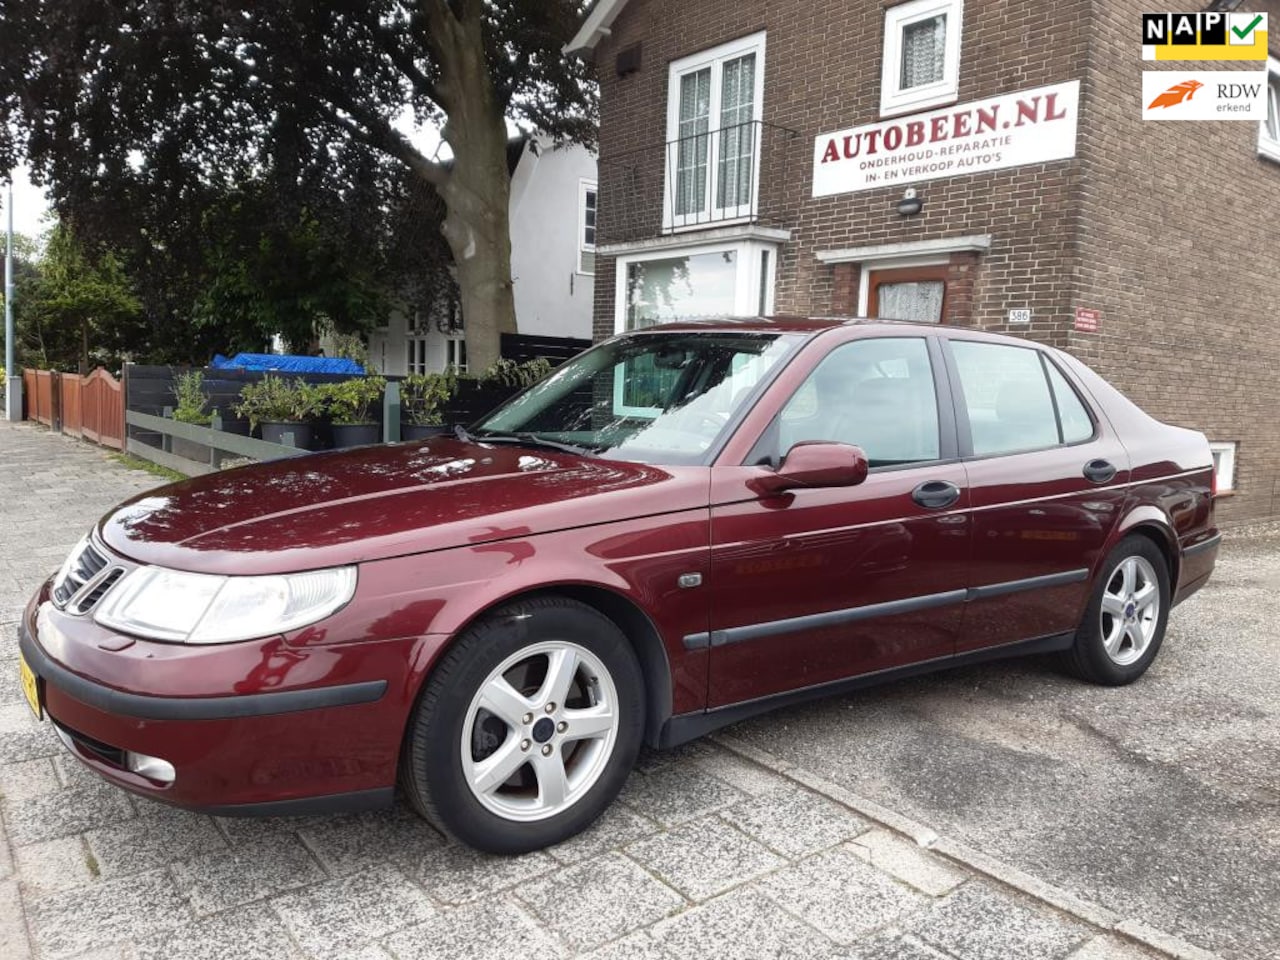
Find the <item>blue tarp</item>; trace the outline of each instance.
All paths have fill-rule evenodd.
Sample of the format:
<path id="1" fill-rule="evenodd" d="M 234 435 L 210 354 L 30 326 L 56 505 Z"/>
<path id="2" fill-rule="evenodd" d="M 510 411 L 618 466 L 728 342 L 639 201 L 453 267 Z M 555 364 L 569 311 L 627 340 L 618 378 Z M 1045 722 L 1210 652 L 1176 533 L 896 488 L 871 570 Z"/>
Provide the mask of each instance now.
<path id="1" fill-rule="evenodd" d="M 291 374 L 306 374 L 310 373 L 360 375 L 365 372 L 362 365 L 351 359 L 250 353 L 240 353 L 229 359 L 219 354 L 214 357 L 210 365 L 214 369 L 241 369 L 255 371 L 275 371 Z"/>

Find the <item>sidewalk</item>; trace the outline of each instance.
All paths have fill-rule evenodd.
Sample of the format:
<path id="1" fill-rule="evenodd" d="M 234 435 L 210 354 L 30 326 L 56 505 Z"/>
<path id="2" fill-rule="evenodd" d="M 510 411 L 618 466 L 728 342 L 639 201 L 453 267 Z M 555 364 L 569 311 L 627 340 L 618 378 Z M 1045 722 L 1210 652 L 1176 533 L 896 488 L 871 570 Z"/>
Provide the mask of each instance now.
<path id="1" fill-rule="evenodd" d="M 186 959 L 339 958 L 346 960 L 591 957 L 596 960 L 797 958 L 883 960 L 1114 960 L 1210 955 L 1052 888 L 821 778 L 725 737 L 699 741 L 674 752 L 646 754 L 619 801 L 591 831 L 548 851 L 511 859 L 485 856 L 447 842 L 402 806 L 383 813 L 291 820 L 237 820 L 196 815 L 136 800 L 83 770 L 26 707 L 18 684 L 14 624 L 28 595 L 106 508 L 156 483 L 155 477 L 121 467 L 96 448 L 28 426 L 0 424 L 0 626 L 6 637 L 0 651 L 0 958 Z"/>

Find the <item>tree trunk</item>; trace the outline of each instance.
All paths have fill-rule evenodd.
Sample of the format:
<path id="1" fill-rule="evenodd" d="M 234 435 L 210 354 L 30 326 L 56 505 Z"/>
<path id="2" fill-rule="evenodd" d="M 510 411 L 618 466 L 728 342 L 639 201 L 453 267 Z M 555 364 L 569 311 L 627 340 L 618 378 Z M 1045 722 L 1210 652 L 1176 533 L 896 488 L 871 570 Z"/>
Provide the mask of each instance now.
<path id="1" fill-rule="evenodd" d="M 509 216 L 510 174 L 507 165 L 507 135 L 503 112 L 497 100 L 484 50 L 480 4 L 475 4 L 471 14 L 449 23 L 449 43 L 442 45 L 441 70 L 447 121 L 441 134 L 454 153 L 453 165 L 444 184 L 437 185 L 448 212 L 442 228 L 456 264 L 469 369 L 481 371 L 500 357 L 501 334 L 517 332 L 512 286 Z"/>

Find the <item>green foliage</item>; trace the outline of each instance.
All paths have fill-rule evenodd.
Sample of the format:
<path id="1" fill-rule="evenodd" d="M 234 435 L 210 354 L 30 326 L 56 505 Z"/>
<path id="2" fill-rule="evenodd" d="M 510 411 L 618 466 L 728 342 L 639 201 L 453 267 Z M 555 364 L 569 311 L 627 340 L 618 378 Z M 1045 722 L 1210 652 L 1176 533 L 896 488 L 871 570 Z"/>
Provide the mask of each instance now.
<path id="1" fill-rule="evenodd" d="M 443 408 L 457 391 L 458 377 L 451 371 L 446 373 L 414 374 L 400 381 L 402 412 L 407 421 L 416 425 L 439 425 L 443 423 Z"/>
<path id="2" fill-rule="evenodd" d="M 377 372 L 369 358 L 368 347 L 364 339 L 359 335 L 326 330 L 332 342 L 332 357 L 350 359 L 361 365 L 367 373 L 372 374 Z"/>
<path id="3" fill-rule="evenodd" d="M 391 310 L 377 260 L 366 252 L 352 250 L 334 228 L 303 211 L 295 222 L 263 224 L 255 218 L 243 220 L 248 211 L 237 200 L 205 218 L 216 229 L 203 266 L 204 282 L 192 305 L 192 319 L 199 330 L 220 331 L 230 350 L 257 347 L 278 332 L 297 352 L 308 352 L 320 331 L 327 327 L 350 332 L 370 328 Z"/>
<path id="4" fill-rule="evenodd" d="M 381 400 L 386 384 L 385 378 L 378 376 L 352 378 L 348 380 L 325 384 L 317 387 L 323 409 L 334 424 L 366 424 L 376 421 L 370 415 L 373 405 Z"/>
<path id="5" fill-rule="evenodd" d="M 123 466 L 130 469 L 140 470 L 169 481 L 179 481 L 187 479 L 186 475 L 127 453 L 114 453 L 109 455 L 110 459 Z"/>
<path id="6" fill-rule="evenodd" d="M 173 393 L 176 403 L 172 419 L 182 422 L 206 426 L 212 424 L 212 414 L 207 410 L 210 399 L 204 390 L 204 375 L 202 370 L 191 370 L 179 374 L 174 378 Z"/>
<path id="7" fill-rule="evenodd" d="M 503 358 L 496 361 L 478 375 L 481 383 L 499 384 L 520 389 L 530 386 L 547 376 L 552 370 L 550 363 L 543 356 L 522 362 Z"/>
<path id="8" fill-rule="evenodd" d="M 139 279 L 148 330 L 131 349 L 154 360 L 205 360 L 211 351 L 260 346 L 264 330 L 305 344 L 320 316 L 354 328 L 370 323 L 373 290 L 431 300 L 416 288 L 424 271 L 403 268 L 408 262 L 451 258 L 440 232 L 446 210 L 471 327 L 496 333 L 515 323 L 508 287 L 492 293 L 492 277 L 510 277 L 506 121 L 565 140 L 594 143 L 597 94 L 590 60 L 561 54 L 585 14 L 585 0 L 331 0 L 232 0 L 175 4 L 167 0 L 5 0 L 0 19 L 0 170 L 25 158 L 50 189 L 57 210 L 87 239 L 124 252 Z M 426 156 L 400 130 L 404 115 L 441 130 L 454 162 Z M 443 269 L 427 285 L 452 283 Z"/>
<path id="9" fill-rule="evenodd" d="M 318 387 L 310 385 L 299 379 L 288 381 L 267 373 L 261 380 L 244 385 L 240 393 L 241 401 L 233 406 L 237 416 L 249 419 L 253 429 L 263 422 L 302 422 L 319 415 L 322 410 L 322 396 Z"/>
<path id="10" fill-rule="evenodd" d="M 98 364 L 114 369 L 130 356 L 139 331 L 143 327 L 142 306 L 121 258 L 111 249 L 92 250 L 80 243 L 70 228 L 62 224 L 52 230 L 42 255 L 15 295 L 20 338 L 26 362 L 46 368 L 87 371 Z"/>

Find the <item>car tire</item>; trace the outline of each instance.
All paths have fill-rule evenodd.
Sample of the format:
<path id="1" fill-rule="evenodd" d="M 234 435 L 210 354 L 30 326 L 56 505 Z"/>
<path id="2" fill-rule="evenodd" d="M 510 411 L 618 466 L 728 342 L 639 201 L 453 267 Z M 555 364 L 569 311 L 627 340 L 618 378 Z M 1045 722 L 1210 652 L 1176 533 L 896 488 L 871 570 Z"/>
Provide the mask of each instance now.
<path id="1" fill-rule="evenodd" d="M 586 829 L 615 798 L 635 762 L 645 725 L 643 676 L 634 649 L 617 625 L 594 608 L 566 598 L 548 597 L 514 602 L 483 617 L 457 639 L 428 678 L 408 726 L 401 764 L 401 783 L 413 808 L 449 835 L 475 848 L 493 853 L 518 854 L 552 845 Z"/>
<path id="2" fill-rule="evenodd" d="M 1101 685 L 1118 686 L 1133 682 L 1145 673 L 1157 654 L 1164 638 L 1171 598 L 1170 574 L 1166 557 L 1150 539 L 1139 535 L 1125 537 L 1110 553 L 1102 565 L 1072 647 L 1064 656 L 1067 668 L 1081 679 Z"/>

